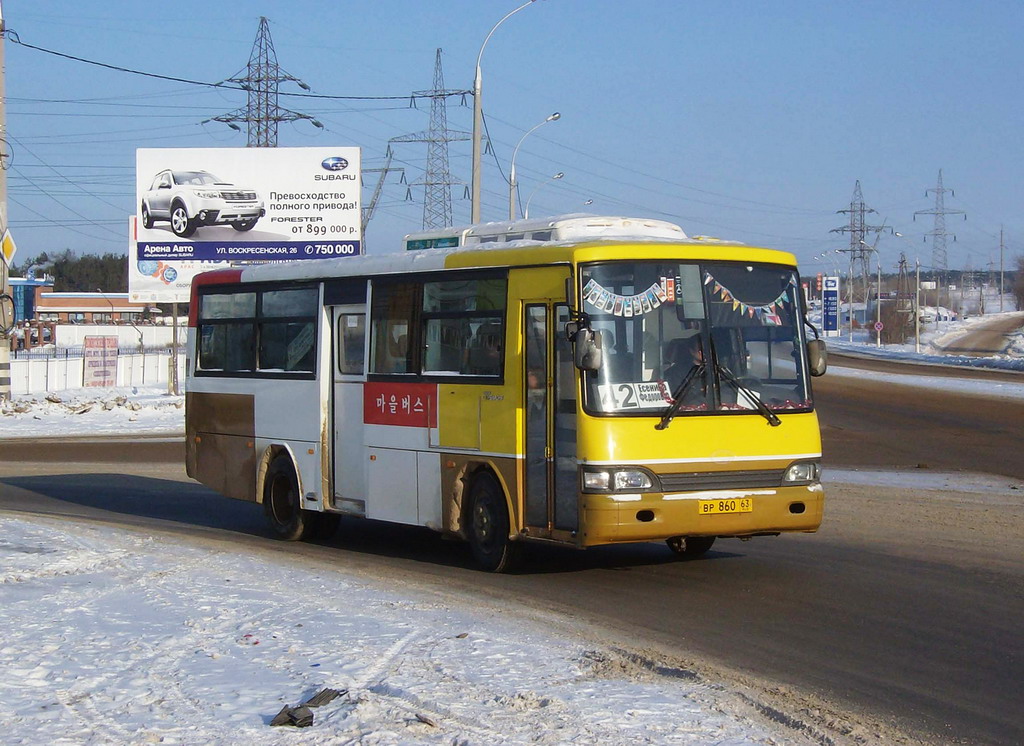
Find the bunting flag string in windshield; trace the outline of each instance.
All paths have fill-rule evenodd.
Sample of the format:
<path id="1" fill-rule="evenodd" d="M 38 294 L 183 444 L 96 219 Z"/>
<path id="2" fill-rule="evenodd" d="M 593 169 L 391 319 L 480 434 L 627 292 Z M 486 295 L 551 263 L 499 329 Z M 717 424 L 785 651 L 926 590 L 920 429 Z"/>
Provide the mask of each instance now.
<path id="1" fill-rule="evenodd" d="M 594 279 L 590 279 L 583 290 L 582 296 L 586 302 L 599 311 L 627 318 L 638 317 L 656 310 L 664 303 L 675 299 L 675 278 L 661 278 L 661 281 L 654 283 L 644 292 L 628 296 L 619 295 L 605 288 Z"/>
<path id="2" fill-rule="evenodd" d="M 732 304 L 733 310 L 752 318 L 756 318 L 767 326 L 781 326 L 783 322 L 779 314 L 785 307 L 790 290 L 796 283 L 795 278 L 791 278 L 784 289 L 775 300 L 769 303 L 752 305 L 739 300 L 731 290 L 716 280 L 709 272 L 705 272 L 704 286 L 713 286 L 713 293 L 719 296 L 723 302 Z"/>

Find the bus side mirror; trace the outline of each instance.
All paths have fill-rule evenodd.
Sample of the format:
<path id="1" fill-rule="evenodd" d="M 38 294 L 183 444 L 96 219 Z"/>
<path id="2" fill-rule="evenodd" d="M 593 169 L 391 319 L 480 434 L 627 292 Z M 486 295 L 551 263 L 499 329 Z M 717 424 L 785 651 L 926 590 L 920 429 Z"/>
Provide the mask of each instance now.
<path id="1" fill-rule="evenodd" d="M 814 339 L 808 341 L 806 345 L 807 351 L 810 374 L 815 377 L 819 377 L 825 374 L 827 369 L 827 351 L 825 342 L 821 339 Z"/>
<path id="2" fill-rule="evenodd" d="M 602 350 L 595 338 L 593 330 L 586 328 L 580 328 L 573 337 L 574 349 L 574 363 L 578 369 L 586 371 L 596 371 L 602 366 Z"/>

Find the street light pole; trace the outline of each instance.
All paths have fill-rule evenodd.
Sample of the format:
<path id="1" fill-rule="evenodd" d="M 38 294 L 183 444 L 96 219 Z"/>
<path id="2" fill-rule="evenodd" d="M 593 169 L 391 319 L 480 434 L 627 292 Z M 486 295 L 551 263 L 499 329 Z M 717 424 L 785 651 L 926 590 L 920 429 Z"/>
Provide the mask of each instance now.
<path id="1" fill-rule="evenodd" d="M 514 149 L 511 161 L 510 169 L 509 190 L 509 221 L 514 221 L 516 218 L 516 194 L 517 190 L 516 169 L 516 158 L 519 148 L 526 137 L 546 123 L 559 120 L 561 116 L 559 112 L 555 112 L 544 120 L 527 131 L 520 139 Z"/>
<path id="2" fill-rule="evenodd" d="M 481 61 L 484 50 L 489 40 L 497 28 L 508 18 L 532 4 L 536 0 L 529 0 L 523 4 L 507 14 L 492 27 L 480 48 L 476 62 L 473 92 L 474 96 L 474 109 L 472 141 L 471 218 L 473 224 L 480 222 L 481 168 L 481 149 L 483 118 L 482 105 L 482 84 Z"/>
<path id="3" fill-rule="evenodd" d="M 920 271 L 921 265 L 919 257 L 916 261 L 916 279 L 915 302 L 915 351 L 920 354 Z"/>
<path id="4" fill-rule="evenodd" d="M 881 347 L 881 300 L 880 296 L 881 290 L 881 265 L 876 252 L 877 270 L 876 310 L 876 329 L 877 341 L 876 346 Z"/>
<path id="5" fill-rule="evenodd" d="M 541 187 L 549 181 L 548 179 L 540 182 L 531 193 L 526 203 L 524 210 L 524 219 L 529 218 L 529 207 L 533 197 Z M 550 177 L 550 180 L 556 180 L 562 179 L 564 176 L 564 172 L 558 172 Z"/>

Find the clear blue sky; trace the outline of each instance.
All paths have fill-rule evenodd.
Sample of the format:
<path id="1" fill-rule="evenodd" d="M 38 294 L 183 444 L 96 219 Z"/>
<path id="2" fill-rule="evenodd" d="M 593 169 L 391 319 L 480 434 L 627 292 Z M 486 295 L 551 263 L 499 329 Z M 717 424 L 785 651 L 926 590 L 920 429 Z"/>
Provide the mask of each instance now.
<path id="1" fill-rule="evenodd" d="M 943 169 L 947 207 L 968 213 L 947 218 L 949 269 L 998 270 L 1000 226 L 1006 227 L 1007 267 L 1024 251 L 1021 126 L 1024 121 L 1024 10 L 1018 0 L 977 2 L 873 0 L 857 3 L 641 0 L 539 0 L 498 28 L 483 54 L 484 106 L 495 156 L 485 157 L 483 219 L 500 220 L 507 214 L 507 163 L 520 136 L 555 110 L 563 115 L 526 139 L 516 161 L 523 199 L 557 171 L 566 176 L 537 190 L 530 215 L 583 211 L 656 217 L 677 221 L 689 234 L 708 234 L 794 251 L 808 273 L 831 266 L 813 258 L 828 249 L 849 247 L 848 236 L 828 232 L 843 225 L 856 180 L 860 180 L 872 225 L 885 221 L 906 237 L 883 236 L 878 244 L 885 271 L 893 270 L 901 251 L 930 265 L 932 218 L 912 216 L 935 205 L 926 193 Z M 358 3 L 315 0 L 163 3 L 5 0 L 6 25 L 25 43 L 121 67 L 213 83 L 238 74 L 248 62 L 261 15 L 268 18 L 280 66 L 319 93 L 349 96 L 401 96 L 431 88 L 436 48 L 442 48 L 446 88 L 471 89 L 475 59 L 486 33 L 518 0 L 378 0 Z M 14 160 L 9 176 L 10 223 L 22 260 L 41 251 L 124 252 L 127 216 L 133 213 L 136 147 L 245 147 L 246 135 L 203 120 L 245 105 L 244 94 L 154 79 L 59 58 L 6 41 L 7 124 Z M 428 129 L 429 101 L 414 109 L 405 101 L 328 101 L 282 97 L 282 105 L 315 116 L 326 126 L 321 132 L 305 121 L 280 125 L 281 146 L 340 145 L 362 147 L 364 168 L 380 167 L 389 138 Z M 369 254 L 396 251 L 402 234 L 421 227 L 422 188 L 408 188 L 392 173 L 366 237 Z M 424 175 L 426 144 L 402 144 L 394 151 L 409 183 Z M 470 143 L 451 144 L 450 165 L 454 177 L 470 181 Z M 453 98 L 447 114 L 450 129 L 471 130 L 472 109 Z M 469 223 L 469 203 L 458 186 L 452 191 L 455 223 Z"/>

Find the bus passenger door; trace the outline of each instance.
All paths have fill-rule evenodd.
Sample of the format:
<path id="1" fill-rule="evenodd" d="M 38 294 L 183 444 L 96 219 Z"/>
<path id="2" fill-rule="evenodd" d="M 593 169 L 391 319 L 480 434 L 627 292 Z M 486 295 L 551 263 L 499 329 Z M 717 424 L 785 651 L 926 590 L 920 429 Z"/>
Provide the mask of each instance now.
<path id="1" fill-rule="evenodd" d="M 571 346 L 563 332 L 568 319 L 567 305 L 528 301 L 524 303 L 524 378 L 526 390 L 524 402 L 525 522 L 533 536 L 553 537 L 555 532 L 574 531 L 578 528 L 578 494 L 576 452 L 576 385 Z"/>
<path id="2" fill-rule="evenodd" d="M 334 504 L 338 509 L 365 516 L 367 493 L 364 448 L 363 390 L 366 378 L 365 358 L 366 350 L 366 305 L 332 306 L 332 435 Z"/>

